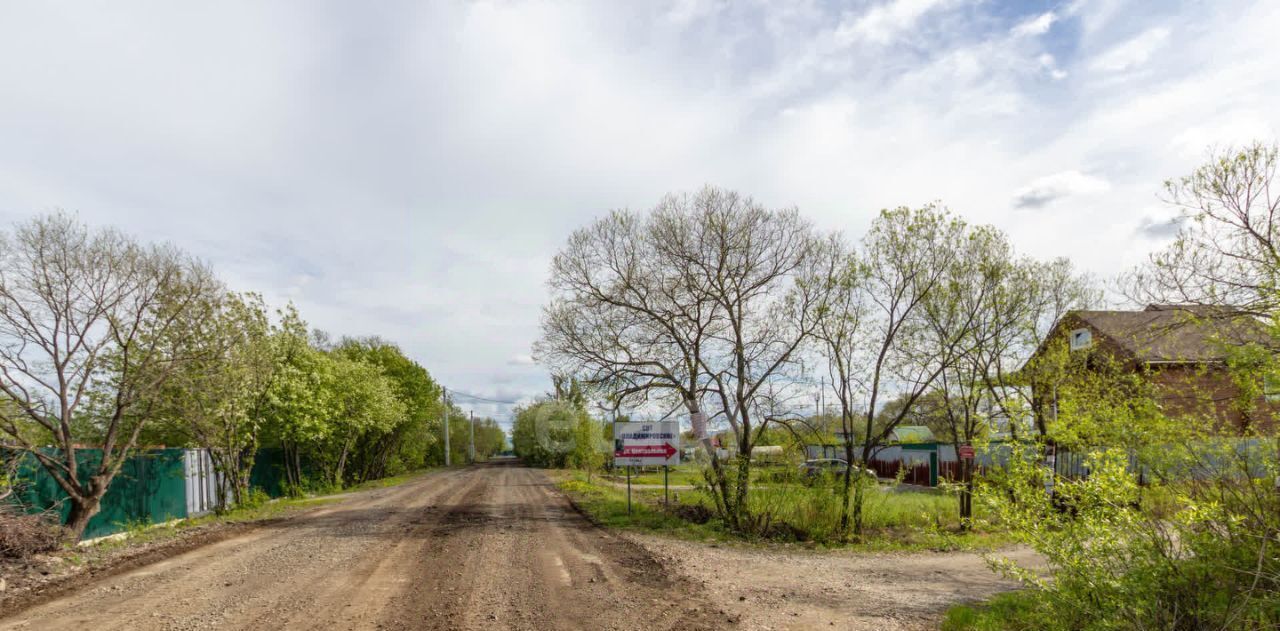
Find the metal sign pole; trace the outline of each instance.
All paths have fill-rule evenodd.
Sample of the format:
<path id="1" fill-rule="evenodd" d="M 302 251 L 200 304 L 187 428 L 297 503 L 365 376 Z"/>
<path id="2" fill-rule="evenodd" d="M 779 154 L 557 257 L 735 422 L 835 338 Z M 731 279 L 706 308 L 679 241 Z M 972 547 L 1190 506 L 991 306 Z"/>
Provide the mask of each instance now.
<path id="1" fill-rule="evenodd" d="M 631 515 L 632 511 L 631 482 L 631 467 L 629 464 L 627 467 L 627 514 Z"/>
<path id="2" fill-rule="evenodd" d="M 670 497 L 669 490 L 669 465 L 663 465 L 664 477 L 664 504 L 667 510 L 669 510 Z"/>

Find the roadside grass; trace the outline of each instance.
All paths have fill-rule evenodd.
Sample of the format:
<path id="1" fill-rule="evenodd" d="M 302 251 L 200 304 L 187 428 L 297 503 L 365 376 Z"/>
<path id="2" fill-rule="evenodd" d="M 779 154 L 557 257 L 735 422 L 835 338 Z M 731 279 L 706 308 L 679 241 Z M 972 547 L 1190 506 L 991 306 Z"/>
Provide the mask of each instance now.
<path id="1" fill-rule="evenodd" d="M 673 486 L 690 486 L 704 483 L 702 469 L 694 465 L 679 465 L 671 467 L 669 474 L 669 484 Z M 647 470 L 633 471 L 631 478 L 632 484 L 647 485 L 663 485 L 663 474 L 660 468 L 655 471 Z M 608 474 L 609 479 L 620 482 L 625 482 L 626 478 L 625 469 L 619 468 Z"/>
<path id="2" fill-rule="evenodd" d="M 705 484 L 704 467 L 694 464 L 683 464 L 670 467 L 669 473 L 669 485 L 674 486 L 694 486 Z M 781 476 L 790 477 L 793 471 L 792 465 L 766 465 L 754 467 L 751 472 L 753 482 L 768 482 L 777 480 Z M 631 479 L 633 484 L 646 485 L 663 485 L 663 473 L 660 467 L 633 468 Z M 606 477 L 617 482 L 626 482 L 626 473 L 624 469 L 617 468 Z"/>
<path id="3" fill-rule="evenodd" d="M 942 631 L 1034 631 L 1057 626 L 1050 620 L 1044 619 L 1048 610 L 1038 599 L 1039 594 L 1032 590 L 1021 590 L 996 595 L 982 603 L 954 605 L 948 609 L 941 624 Z"/>
<path id="4" fill-rule="evenodd" d="M 752 489 L 749 499 L 753 513 L 773 515 L 771 525 L 760 536 L 750 539 L 757 542 L 796 543 L 812 547 L 875 551 L 992 549 L 1011 542 L 1000 530 L 979 522 L 975 529 L 961 532 L 955 497 L 933 490 L 871 489 L 864 507 L 864 535 L 861 542 L 849 543 L 839 533 L 839 498 L 833 484 L 804 485 L 779 483 Z M 627 514 L 625 489 L 593 480 L 589 483 L 581 472 L 562 472 L 557 475 L 559 485 L 587 515 L 603 526 L 673 536 L 685 539 L 713 541 L 750 540 L 730 531 L 714 514 L 713 501 L 705 489 L 673 491 L 670 511 L 664 507 L 661 489 L 633 489 L 633 513 Z"/>
<path id="5" fill-rule="evenodd" d="M 358 491 L 396 486 L 423 476 L 441 469 L 441 467 L 429 467 L 391 476 L 367 481 L 344 489 L 338 493 L 348 493 Z"/>
<path id="6" fill-rule="evenodd" d="M 663 509 L 662 503 L 663 495 L 661 491 L 645 490 L 633 490 L 632 512 L 628 515 L 626 492 L 609 485 L 594 482 L 588 483 L 581 473 L 561 475 L 556 484 L 595 522 L 606 527 L 667 534 L 684 539 L 722 541 L 732 538 L 718 522 L 710 521 L 699 522 L 677 516 L 676 511 L 669 512 Z M 697 500 L 691 501 L 688 490 L 673 494 L 672 503 L 687 506 L 697 505 Z"/>

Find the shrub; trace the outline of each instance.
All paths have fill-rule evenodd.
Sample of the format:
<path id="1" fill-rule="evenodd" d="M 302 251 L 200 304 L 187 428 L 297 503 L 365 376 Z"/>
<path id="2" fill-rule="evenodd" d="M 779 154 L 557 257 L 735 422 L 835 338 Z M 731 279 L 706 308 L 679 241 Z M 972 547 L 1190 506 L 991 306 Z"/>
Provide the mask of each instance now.
<path id="1" fill-rule="evenodd" d="M 255 509 L 261 507 L 271 500 L 270 496 L 262 489 L 258 487 L 252 487 L 245 495 L 239 507 L 245 509 Z"/>
<path id="2" fill-rule="evenodd" d="M 1045 491 L 1047 470 L 1031 459 L 1011 458 L 1008 470 L 993 478 L 984 499 L 1017 538 L 1042 553 L 1054 575 L 1051 581 L 1005 562 L 998 566 L 1039 589 L 1033 592 L 1042 607 L 1053 612 L 1046 628 L 1077 629 L 1270 629 L 1280 626 L 1280 494 L 1272 487 L 1278 464 L 1269 448 L 1245 451 L 1227 444 L 1219 449 L 1206 442 L 1167 444 L 1138 458 L 1162 484 L 1148 502 L 1129 465 L 1130 454 L 1118 449 L 1097 449 L 1088 457 L 1090 476 L 1081 480 L 1055 479 L 1052 498 Z"/>

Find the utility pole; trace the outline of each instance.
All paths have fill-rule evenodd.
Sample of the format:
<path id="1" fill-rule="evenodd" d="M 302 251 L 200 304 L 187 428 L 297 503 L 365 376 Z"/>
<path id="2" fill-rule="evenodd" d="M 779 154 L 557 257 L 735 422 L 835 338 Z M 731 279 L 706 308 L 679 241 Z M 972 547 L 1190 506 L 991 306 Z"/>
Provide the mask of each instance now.
<path id="1" fill-rule="evenodd" d="M 475 429 L 474 410 L 470 410 L 470 434 L 469 455 L 470 463 L 474 463 L 476 458 L 475 449 Z"/>
<path id="2" fill-rule="evenodd" d="M 444 440 L 444 463 L 446 467 L 451 466 L 450 449 L 449 414 L 449 405 L 447 388 L 443 388 L 443 418 Z"/>

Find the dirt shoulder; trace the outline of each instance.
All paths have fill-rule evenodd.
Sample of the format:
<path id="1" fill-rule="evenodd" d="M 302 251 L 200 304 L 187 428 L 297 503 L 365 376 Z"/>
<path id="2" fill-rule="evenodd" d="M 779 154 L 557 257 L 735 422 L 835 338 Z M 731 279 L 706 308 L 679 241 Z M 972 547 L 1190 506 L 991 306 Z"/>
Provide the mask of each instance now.
<path id="1" fill-rule="evenodd" d="M 935 628 L 947 608 L 957 603 L 975 602 L 1018 587 L 1018 583 L 1002 578 L 989 569 L 982 554 L 969 552 L 864 553 L 839 551 L 818 551 L 778 546 L 707 544 L 644 534 L 627 534 L 629 538 L 644 546 L 670 567 L 697 582 L 706 595 L 708 605 L 749 629 L 852 629 L 881 631 Z M 1027 548 L 1013 548 L 993 553 L 1033 567 L 1040 563 L 1036 555 Z"/>
<path id="2" fill-rule="evenodd" d="M 935 628 L 951 605 L 984 600 L 995 594 L 1021 587 L 1016 581 L 1005 579 L 989 568 L 987 557 L 1008 558 L 1028 568 L 1043 568 L 1043 561 L 1027 547 L 1006 546 L 992 551 L 979 544 L 964 550 L 928 551 L 917 545 L 904 546 L 902 551 L 875 551 L 856 548 L 826 549 L 803 544 L 737 542 L 717 529 L 694 526 L 652 508 L 653 498 L 639 498 L 635 517 L 621 517 L 617 498 L 601 498 L 570 483 L 565 488 L 581 510 L 600 524 L 617 524 L 620 532 L 658 557 L 668 570 L 696 581 L 707 608 L 749 629 L 802 629 L 823 628 L 888 630 Z M 572 478 L 561 472 L 550 473 L 563 484 Z"/>

